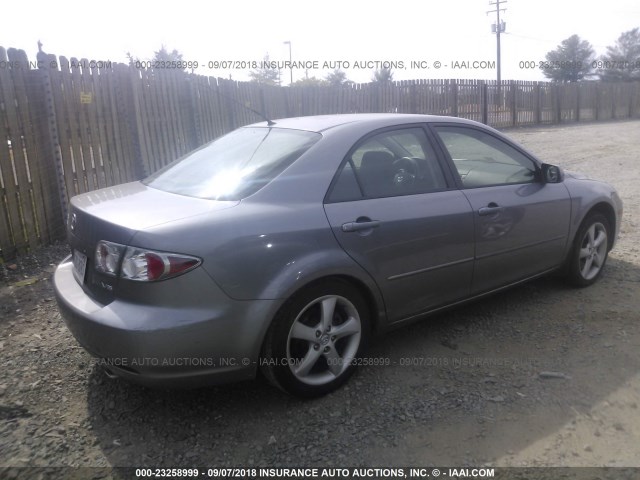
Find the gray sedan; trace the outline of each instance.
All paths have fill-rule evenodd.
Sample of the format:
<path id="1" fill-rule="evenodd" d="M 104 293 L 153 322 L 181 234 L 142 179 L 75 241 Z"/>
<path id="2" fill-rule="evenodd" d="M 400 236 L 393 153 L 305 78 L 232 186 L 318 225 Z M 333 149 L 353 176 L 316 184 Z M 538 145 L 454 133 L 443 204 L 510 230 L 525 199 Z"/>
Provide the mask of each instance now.
<path id="1" fill-rule="evenodd" d="M 371 335 L 556 270 L 580 287 L 593 283 L 601 274 L 620 227 L 622 204 L 613 186 L 563 171 L 560 167 L 544 163 L 495 130 L 472 121 L 446 117 L 388 114 L 361 114 L 293 118 L 259 123 L 238 129 L 189 154 L 144 180 L 83 194 L 71 199 L 67 231 L 72 254 L 57 268 L 54 281 L 57 300 L 65 322 L 80 344 L 111 374 L 148 385 L 189 386 L 249 379 L 261 370 L 273 384 L 297 396 L 319 396 L 343 385 L 361 359 Z"/>

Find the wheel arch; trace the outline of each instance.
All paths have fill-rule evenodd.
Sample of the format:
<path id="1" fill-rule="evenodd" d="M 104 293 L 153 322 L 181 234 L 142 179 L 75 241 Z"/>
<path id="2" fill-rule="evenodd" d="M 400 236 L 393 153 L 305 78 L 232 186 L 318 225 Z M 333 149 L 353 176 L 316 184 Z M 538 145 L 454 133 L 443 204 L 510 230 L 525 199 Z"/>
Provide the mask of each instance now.
<path id="1" fill-rule="evenodd" d="M 285 305 L 289 299 L 308 289 L 320 284 L 338 280 L 351 285 L 361 294 L 369 310 L 371 316 L 370 323 L 371 333 L 374 333 L 380 329 L 386 315 L 383 300 L 380 295 L 376 295 L 366 283 L 353 275 L 339 273 L 337 274 L 329 274 L 315 278 L 300 286 L 288 296 L 288 299 L 282 305 L 271 320 L 271 324 L 274 318 Z"/>
<path id="2" fill-rule="evenodd" d="M 385 316 L 385 309 L 384 304 L 379 302 L 383 302 L 382 298 L 378 301 L 368 286 L 363 282 L 355 277 L 347 275 L 335 275 L 326 277 L 322 280 L 329 281 L 333 278 L 336 278 L 350 284 L 356 288 L 363 297 L 369 309 L 369 313 L 371 317 L 370 325 L 371 333 L 375 333 L 380 330 L 382 320 Z"/>
<path id="3" fill-rule="evenodd" d="M 591 215 L 598 214 L 603 214 L 609 223 L 610 231 L 609 233 L 611 237 L 608 243 L 608 251 L 610 251 L 613 247 L 615 239 L 615 233 L 617 230 L 616 216 L 615 211 L 612 205 L 604 201 L 600 201 L 588 209 L 581 219 L 576 230 L 576 235 L 580 227 Z"/>
<path id="4" fill-rule="evenodd" d="M 302 292 L 319 284 L 331 282 L 333 280 L 338 280 L 347 283 L 356 289 L 362 296 L 369 310 L 370 317 L 370 326 L 371 334 L 375 334 L 382 329 L 386 316 L 386 311 L 383 298 L 380 293 L 372 291 L 372 288 L 364 281 L 352 275 L 341 273 L 333 273 L 317 277 L 297 286 L 294 290 L 288 293 L 286 298 L 275 312 L 271 316 L 261 336 L 260 345 L 260 351 L 264 347 L 264 343 L 267 337 L 267 333 L 280 313 L 287 305 L 291 299 Z"/>
<path id="5" fill-rule="evenodd" d="M 313 304 L 327 295 L 337 295 L 349 304 L 360 305 L 356 308 L 360 316 L 360 326 L 355 346 L 357 350 L 352 350 L 353 342 L 349 339 L 351 355 L 356 355 L 365 351 L 370 337 L 377 330 L 380 320 L 379 307 L 374 294 L 363 281 L 352 276 L 341 274 L 332 274 L 316 278 L 300 286 L 285 299 L 271 318 L 262 339 L 260 347 L 260 371 L 269 382 L 283 391 L 304 397 L 315 397 L 336 389 L 349 378 L 355 368 L 355 364 L 350 363 L 352 356 L 345 365 L 351 365 L 340 369 L 339 373 L 333 379 L 324 372 L 320 372 L 316 381 L 321 383 L 310 382 L 298 377 L 298 373 L 285 364 L 273 364 L 274 359 L 283 358 L 291 359 L 289 349 L 292 324 L 296 322 L 301 312 L 306 310 L 310 298 Z M 326 345 L 329 341 L 328 334 L 325 334 L 325 353 L 336 348 L 332 355 L 342 355 L 337 353 L 337 343 L 333 347 L 334 337 L 329 340 L 332 346 Z M 300 352 L 293 354 L 299 359 L 307 359 L 312 348 L 310 343 L 304 347 L 310 350 L 300 356 Z M 364 317 L 360 314 L 368 308 L 369 314 Z M 308 372 L 301 372 L 300 375 L 306 376 Z M 319 337 L 319 329 L 314 336 Z M 313 349 L 318 350 L 318 342 Z M 325 365 L 329 370 L 333 369 Z"/>
<path id="6" fill-rule="evenodd" d="M 613 247 L 613 242 L 615 235 L 616 218 L 612 207 L 605 202 L 599 202 L 589 208 L 582 217 L 571 242 L 571 248 L 561 272 L 573 286 L 581 288 L 592 285 L 601 275 L 605 265 L 608 253 Z M 584 255 L 580 253 L 586 247 L 583 243 L 589 230 L 595 226 L 597 222 L 607 230 L 606 234 L 611 240 L 607 239 L 607 247 L 604 254 L 598 252 L 599 247 L 589 244 L 588 250 Z M 596 265 L 597 270 L 592 269 L 594 258 L 598 258 Z M 580 264 L 583 257 L 586 264 Z"/>

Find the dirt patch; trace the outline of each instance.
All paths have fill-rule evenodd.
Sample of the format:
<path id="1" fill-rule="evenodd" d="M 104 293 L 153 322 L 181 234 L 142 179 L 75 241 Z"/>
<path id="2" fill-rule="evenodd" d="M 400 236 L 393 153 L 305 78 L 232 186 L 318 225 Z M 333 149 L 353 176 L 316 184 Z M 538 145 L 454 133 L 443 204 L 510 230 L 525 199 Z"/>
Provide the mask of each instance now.
<path id="1" fill-rule="evenodd" d="M 0 269 L 0 466 L 292 466 L 388 466 L 427 465 L 472 466 L 640 466 L 640 325 L 637 318 L 640 308 L 640 194 L 636 185 L 639 174 L 640 121 L 573 126 L 512 130 L 507 133 L 546 161 L 614 183 L 626 204 L 621 235 L 601 281 L 587 289 L 571 289 L 555 278 L 542 279 L 392 333 L 374 342 L 370 357 L 389 357 L 392 365 L 363 367 L 346 387 L 322 399 L 306 402 L 291 398 L 259 381 L 193 391 L 152 390 L 108 379 L 68 333 L 55 306 L 50 280 L 55 265 L 67 252 L 61 244 L 18 259 L 15 270 Z"/>

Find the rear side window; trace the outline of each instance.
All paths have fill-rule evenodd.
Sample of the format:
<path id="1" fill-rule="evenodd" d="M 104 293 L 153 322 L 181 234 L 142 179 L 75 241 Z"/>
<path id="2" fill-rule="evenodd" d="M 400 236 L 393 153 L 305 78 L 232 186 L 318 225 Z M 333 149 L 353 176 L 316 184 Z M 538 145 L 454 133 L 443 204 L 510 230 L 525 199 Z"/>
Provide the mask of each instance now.
<path id="1" fill-rule="evenodd" d="M 321 138 L 320 134 L 312 132 L 274 128 L 249 127 L 236 130 L 206 145 L 171 164 L 143 181 L 148 186 L 173 193 L 202 198 L 224 200 L 237 200 L 247 197 L 270 182 Z"/>
<path id="2" fill-rule="evenodd" d="M 446 189 L 447 185 L 444 175 L 433 150 L 422 128 L 406 128 L 382 132 L 363 141 L 353 149 L 336 179 L 328 199 L 331 202 L 339 202 L 369 198 L 376 198 L 426 193 Z"/>
<path id="3" fill-rule="evenodd" d="M 341 202 L 362 199 L 362 193 L 358 181 L 356 177 L 352 162 L 348 161 L 344 166 L 337 178 L 332 190 L 330 197 L 330 201 L 335 202 Z"/>

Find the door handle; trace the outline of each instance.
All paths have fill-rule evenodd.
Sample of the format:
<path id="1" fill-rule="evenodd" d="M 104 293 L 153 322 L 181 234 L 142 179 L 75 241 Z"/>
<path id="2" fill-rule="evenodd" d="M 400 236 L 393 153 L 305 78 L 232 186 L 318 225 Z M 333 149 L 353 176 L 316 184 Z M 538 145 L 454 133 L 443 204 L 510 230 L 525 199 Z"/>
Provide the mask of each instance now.
<path id="1" fill-rule="evenodd" d="M 486 207 L 482 207 L 478 210 L 478 214 L 481 216 L 485 216 L 493 214 L 502 212 L 503 211 L 503 207 L 498 206 L 495 202 L 490 202 Z"/>
<path id="2" fill-rule="evenodd" d="M 366 221 L 347 222 L 342 225 L 342 231 L 347 233 L 352 232 L 356 232 L 360 231 L 367 230 L 378 227 L 380 225 L 380 221 L 376 220 L 370 220 Z"/>

